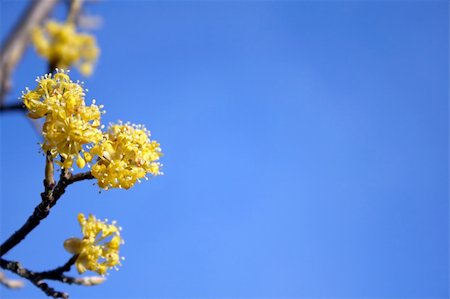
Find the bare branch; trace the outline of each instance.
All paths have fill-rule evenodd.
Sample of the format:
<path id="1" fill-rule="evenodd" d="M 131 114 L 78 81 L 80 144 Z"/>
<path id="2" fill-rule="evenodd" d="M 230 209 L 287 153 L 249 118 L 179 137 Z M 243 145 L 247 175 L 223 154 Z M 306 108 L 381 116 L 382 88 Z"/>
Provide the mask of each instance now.
<path id="1" fill-rule="evenodd" d="M 49 287 L 47 283 L 43 282 L 41 278 L 36 275 L 38 274 L 21 266 L 19 262 L 8 261 L 0 258 L 0 266 L 4 269 L 8 270 L 30 281 L 31 282 L 49 296 L 56 298 L 68 298 L 68 294 L 54 290 L 53 288 Z"/>
<path id="2" fill-rule="evenodd" d="M 13 112 L 11 111 L 25 112 L 26 110 L 22 102 L 18 103 L 10 104 L 0 105 L 0 112 Z"/>
<path id="3" fill-rule="evenodd" d="M 57 278 L 62 276 L 63 273 L 66 272 L 70 271 L 71 267 L 75 264 L 75 262 L 78 257 L 78 255 L 73 255 L 64 265 L 49 271 L 46 271 L 37 273 L 38 276 L 42 278 L 49 279 L 54 279 L 58 280 Z"/>
<path id="4" fill-rule="evenodd" d="M 43 280 L 47 279 L 54 280 L 69 284 L 75 283 L 80 284 L 78 280 L 81 279 L 67 276 L 62 273 L 69 271 L 71 267 L 75 262 L 78 255 L 74 255 L 62 266 L 49 271 L 39 272 L 32 271 L 28 269 L 23 267 L 19 262 L 0 259 L 0 266 L 4 269 L 8 270 L 30 281 L 37 287 L 42 290 L 45 294 L 51 297 L 58 298 L 67 298 L 70 296 L 68 294 L 63 292 L 57 291 L 51 287 L 45 282 Z"/>
<path id="5" fill-rule="evenodd" d="M 44 280 L 53 280 L 68 284 L 74 284 L 88 286 L 92 286 L 100 284 L 104 282 L 105 278 L 100 276 L 82 277 L 73 277 L 65 275 L 63 273 L 70 271 L 78 256 L 74 255 L 62 266 L 49 271 L 38 272 L 30 270 L 22 266 L 19 262 L 0 259 L 0 267 L 6 270 L 8 270 L 28 280 L 50 297 L 59 298 L 67 298 L 70 296 L 66 293 L 57 291 L 49 286 Z M 0 273 L 1 276 L 4 273 Z"/>
<path id="6" fill-rule="evenodd" d="M 65 192 L 67 186 L 79 181 L 86 180 L 94 178 L 90 172 L 80 173 L 73 176 L 69 171 L 66 175 L 62 176 L 58 183 L 53 188 L 45 187 L 45 191 L 41 195 L 41 201 L 35 208 L 33 213 L 22 226 L 5 241 L 0 247 L 0 257 L 5 254 L 23 240 L 34 228 L 38 226 L 41 221 L 47 217 L 50 212 L 50 209 L 56 204 L 58 200 Z M 44 181 L 44 187 L 46 184 Z"/>
<path id="7" fill-rule="evenodd" d="M 90 171 L 89 172 L 74 174 L 76 175 L 71 175 L 70 179 L 69 177 L 70 184 L 80 181 L 85 180 L 95 179 Z"/>

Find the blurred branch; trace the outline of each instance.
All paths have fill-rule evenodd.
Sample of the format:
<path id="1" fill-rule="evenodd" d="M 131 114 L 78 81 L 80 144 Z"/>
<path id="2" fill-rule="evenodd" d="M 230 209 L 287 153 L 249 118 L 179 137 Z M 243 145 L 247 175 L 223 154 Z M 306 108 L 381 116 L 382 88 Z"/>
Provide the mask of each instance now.
<path id="1" fill-rule="evenodd" d="M 67 0 L 68 10 L 68 14 L 67 21 L 76 24 L 79 28 L 86 29 L 92 29 L 100 27 L 102 23 L 102 18 L 98 16 L 87 15 L 84 10 L 85 4 L 98 2 L 101 0 Z"/>
<path id="2" fill-rule="evenodd" d="M 69 298 L 67 293 L 57 291 L 49 286 L 49 285 L 42 280 L 46 278 L 42 276 L 41 277 L 39 272 L 34 272 L 23 267 L 21 265 L 19 262 L 12 261 L 8 261 L 0 258 L 0 266 L 4 269 L 8 270 L 30 281 L 37 287 L 43 291 L 47 295 L 56 298 Z M 62 281 L 64 275 L 61 272 L 60 276 Z"/>
<path id="3" fill-rule="evenodd" d="M 23 104 L 24 103 L 19 102 L 18 103 L 10 104 L 0 105 L 0 112 L 10 112 L 14 111 L 25 112 L 26 110 Z"/>
<path id="4" fill-rule="evenodd" d="M 23 267 L 19 262 L 0 259 L 0 266 L 4 269 L 8 270 L 28 280 L 50 297 L 59 298 L 69 298 L 68 294 L 63 292 L 57 291 L 42 280 L 53 280 L 63 282 L 61 283 L 74 284 L 88 286 L 92 286 L 100 284 L 104 282 L 105 278 L 97 276 L 87 277 L 81 277 L 77 278 L 64 275 L 64 272 L 70 271 L 71 267 L 76 261 L 77 255 L 73 255 L 66 264 L 53 270 L 41 272 L 35 272 Z"/>
<path id="5" fill-rule="evenodd" d="M 78 19 L 81 14 L 81 12 L 84 0 L 71 0 L 69 4 L 69 11 L 67 19 L 67 22 L 71 22 L 75 24 L 78 23 Z"/>
<path id="6" fill-rule="evenodd" d="M 0 272 L 0 284 L 6 287 L 11 289 L 15 289 L 22 288 L 24 285 L 23 281 L 19 280 L 15 280 L 7 278 L 5 274 L 2 272 Z"/>
<path id="7" fill-rule="evenodd" d="M 74 255 L 62 266 L 48 271 L 38 272 L 32 271 L 22 266 L 19 262 L 0 259 L 0 264 L 1 268 L 8 270 L 28 280 L 50 297 L 59 298 L 69 298 L 68 294 L 63 292 L 57 291 L 51 287 L 45 282 L 42 280 L 52 280 L 59 281 L 63 283 L 90 286 L 99 284 L 103 282 L 105 278 L 99 277 L 86 277 L 76 278 L 64 275 L 64 273 L 69 271 L 74 264 L 78 256 L 79 255 Z"/>
<path id="8" fill-rule="evenodd" d="M 38 226 L 41 221 L 47 217 L 50 212 L 50 209 L 56 204 L 58 200 L 65 192 L 67 186 L 79 181 L 86 180 L 94 178 L 90 172 L 73 175 L 69 172 L 64 172 L 59 181 L 56 185 L 48 184 L 44 179 L 44 191 L 41 195 L 41 201 L 35 208 L 33 213 L 22 226 L 5 241 L 0 247 L 0 257 L 5 254 L 23 240 L 34 228 Z"/>
<path id="9" fill-rule="evenodd" d="M 12 84 L 11 79 L 14 68 L 21 58 L 24 52 L 29 39 L 29 31 L 45 19 L 52 9 L 59 0 L 44 0 L 46 1 L 32 0 L 27 9 L 17 23 L 1 47 L 0 58 L 0 106 L 3 102 L 6 94 L 10 89 Z"/>

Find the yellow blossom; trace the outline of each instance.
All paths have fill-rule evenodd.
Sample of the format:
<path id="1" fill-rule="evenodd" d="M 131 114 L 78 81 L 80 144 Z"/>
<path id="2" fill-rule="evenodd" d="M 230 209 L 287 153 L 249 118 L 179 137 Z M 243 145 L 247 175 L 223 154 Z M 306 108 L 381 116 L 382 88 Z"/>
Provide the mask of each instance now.
<path id="1" fill-rule="evenodd" d="M 58 70 L 54 77 L 50 74 L 40 77 L 35 81 L 39 82 L 34 90 L 27 89 L 23 94 L 22 99 L 29 112 L 28 116 L 34 119 L 45 118 L 42 131 L 44 139 L 42 147 L 45 152 L 49 151 L 55 158 L 58 154 L 63 158 L 60 164 L 63 168 L 70 168 L 76 158 L 78 167 L 83 168 L 86 164 L 82 156 L 85 151 L 83 146 L 96 143 L 102 139 L 102 133 L 99 127 L 102 106 L 98 106 L 94 104 L 86 106 L 84 99 L 85 94 L 82 85 L 71 81 L 67 71 Z"/>
<path id="2" fill-rule="evenodd" d="M 104 136 L 102 141 L 97 144 L 91 149 L 90 153 L 99 157 L 97 161 L 92 167 L 91 173 L 98 181 L 98 186 L 104 189 L 115 188 L 120 188 L 129 189 L 138 181 L 143 178 L 148 174 L 155 176 L 160 174 L 160 163 L 157 162 L 162 154 L 159 143 L 150 139 L 150 132 L 141 125 L 124 124 L 120 123 L 111 125 L 108 131 Z"/>
<path id="3" fill-rule="evenodd" d="M 86 219 L 84 214 L 80 213 L 78 216 L 78 220 L 82 229 L 83 239 L 75 238 L 68 239 L 64 242 L 64 246 L 67 251 L 78 256 L 76 260 L 75 265 L 79 273 L 83 273 L 87 270 L 94 271 L 103 276 L 109 268 L 117 268 L 120 264 L 119 247 L 123 242 L 120 236 L 120 228 L 117 227 L 113 221 L 112 224 L 107 224 L 106 221 L 97 220 L 92 214 Z"/>
<path id="4" fill-rule="evenodd" d="M 50 64 L 60 68 L 68 68 L 73 65 L 77 66 L 83 75 L 90 75 L 94 64 L 99 54 L 99 50 L 97 46 L 95 37 L 88 34 L 77 33 L 75 26 L 72 22 L 67 22 L 63 24 L 53 21 L 49 21 L 42 27 L 37 27 L 32 30 L 31 34 L 32 40 L 37 52 L 48 60 Z"/>

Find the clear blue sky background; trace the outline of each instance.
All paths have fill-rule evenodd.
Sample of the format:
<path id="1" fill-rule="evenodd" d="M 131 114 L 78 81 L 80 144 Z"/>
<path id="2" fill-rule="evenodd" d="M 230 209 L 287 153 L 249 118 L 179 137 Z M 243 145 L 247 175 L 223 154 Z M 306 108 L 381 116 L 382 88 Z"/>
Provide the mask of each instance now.
<path id="1" fill-rule="evenodd" d="M 85 80 L 89 98 L 106 105 L 105 123 L 121 119 L 146 124 L 164 149 L 164 174 L 129 191 L 115 190 L 98 194 L 98 188 L 88 181 L 71 187 L 41 226 L 5 257 L 41 271 L 62 264 L 70 257 L 61 247 L 65 238 L 81 234 L 75 217 L 79 211 L 119 220 L 126 243 L 122 251 L 126 259 L 120 271 L 111 273 L 106 284 L 91 288 L 53 284 L 70 293 L 75 298 L 449 298 L 449 145 L 449 6 L 447 1 L 261 1 L 205 2 L 104 1 L 88 7 L 89 12 L 103 17 L 103 26 L 94 32 L 103 51 L 94 75 Z M 37 137 L 27 120 L 19 114 L 1 115 L 1 241 L 21 225 L 39 201 L 42 190 L 43 157 L 38 154 Z M 30 47 L 15 74 L 11 100 L 26 86 L 33 87 L 35 76 L 45 73 L 45 65 Z M 24 7 L 23 1 L 1 1 L 1 34 L 2 40 Z M 3 298 L 41 298 L 41 292 L 29 284 L 23 291 L 0 290 Z M 82 79 L 76 71 L 71 72 L 75 78 Z"/>

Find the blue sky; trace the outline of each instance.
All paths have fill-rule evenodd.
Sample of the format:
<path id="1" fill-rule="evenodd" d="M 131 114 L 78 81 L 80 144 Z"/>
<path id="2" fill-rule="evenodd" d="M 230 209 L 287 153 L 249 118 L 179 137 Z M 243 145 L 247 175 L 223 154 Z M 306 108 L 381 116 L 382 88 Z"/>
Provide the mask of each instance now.
<path id="1" fill-rule="evenodd" d="M 30 268 L 42 270 L 63 264 L 69 256 L 61 246 L 66 238 L 80 233 L 76 218 L 77 212 L 92 213 L 102 218 L 116 219 L 124 230 L 124 267 L 110 275 L 106 284 L 92 289 L 53 284 L 77 298 L 448 298 L 449 294 L 449 142 L 449 7 L 447 1 L 168 1 L 106 1 L 88 6 L 88 13 L 100 16 L 104 25 L 95 31 L 102 53 L 94 75 L 85 80 L 89 98 L 106 105 L 105 123 L 120 120 L 146 124 L 163 148 L 164 174 L 129 191 L 117 190 L 99 193 L 90 181 L 71 186 L 49 217 L 25 241 L 7 254 L 8 259 L 17 259 Z M 2 241 L 23 223 L 38 202 L 42 187 L 43 157 L 38 154 L 38 138 L 23 115 L 1 115 L 1 237 Z M 35 76 L 45 73 L 46 65 L 30 47 L 15 74 L 11 100 L 17 97 L 25 86 L 33 86 Z M 23 1 L 1 1 L 1 34 L 2 40 L 25 5 Z M 39 298 L 41 292 L 29 284 L 21 291 L 0 290 L 3 298 Z M 82 79 L 74 69 L 73 77 Z"/>

